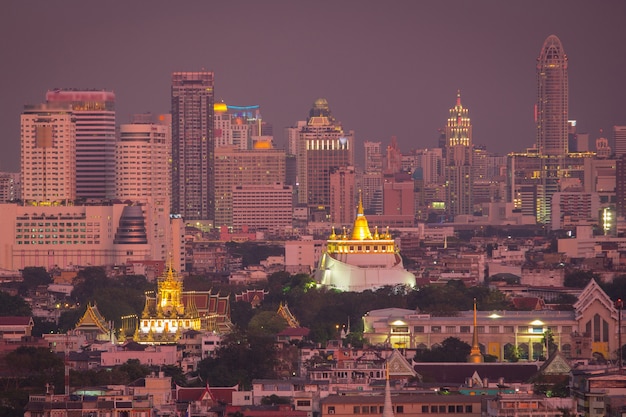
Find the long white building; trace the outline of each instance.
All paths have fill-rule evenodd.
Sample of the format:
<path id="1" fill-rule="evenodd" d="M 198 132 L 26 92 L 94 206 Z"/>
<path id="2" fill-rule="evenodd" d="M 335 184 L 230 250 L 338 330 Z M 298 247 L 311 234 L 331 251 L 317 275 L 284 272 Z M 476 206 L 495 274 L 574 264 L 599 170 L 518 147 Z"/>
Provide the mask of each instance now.
<path id="1" fill-rule="evenodd" d="M 58 267 L 63 269 L 81 266 L 119 265 L 131 261 L 154 260 L 153 249 L 155 242 L 147 226 L 154 222 L 150 205 L 133 205 L 117 204 L 93 206 L 22 206 L 15 204 L 0 204 L 0 268 L 15 271 L 26 267 L 37 266 L 48 268 Z M 180 267 L 182 261 L 175 255 L 181 252 L 182 221 L 174 219 L 169 223 L 174 225 L 171 232 L 172 238 L 168 245 L 174 253 L 174 267 Z"/>

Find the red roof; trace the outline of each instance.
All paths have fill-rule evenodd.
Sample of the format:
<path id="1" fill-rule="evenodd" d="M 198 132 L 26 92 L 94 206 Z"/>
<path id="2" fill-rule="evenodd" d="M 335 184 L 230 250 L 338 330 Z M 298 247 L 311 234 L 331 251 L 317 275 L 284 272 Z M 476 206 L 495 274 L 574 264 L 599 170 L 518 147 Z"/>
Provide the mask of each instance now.
<path id="1" fill-rule="evenodd" d="M 194 387 L 190 388 L 186 387 L 177 387 L 176 391 L 177 401 L 180 402 L 192 402 L 210 398 L 215 402 L 226 404 L 232 404 L 232 393 L 238 390 L 238 385 L 231 387 Z M 207 388 L 209 392 L 207 394 Z M 209 396 L 205 395 L 209 394 Z"/>
<path id="2" fill-rule="evenodd" d="M 19 326 L 27 326 L 31 324 L 31 320 L 32 320 L 30 316 L 2 316 L 4 317 L 0 317 L 0 325 L 6 326 L 10 325 Z"/>

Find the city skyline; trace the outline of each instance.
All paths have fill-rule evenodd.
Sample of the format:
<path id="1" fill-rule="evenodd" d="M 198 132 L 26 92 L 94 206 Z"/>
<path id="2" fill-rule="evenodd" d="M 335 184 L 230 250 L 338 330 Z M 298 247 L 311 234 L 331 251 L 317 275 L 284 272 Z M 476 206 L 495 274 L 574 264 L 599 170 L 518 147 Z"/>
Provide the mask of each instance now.
<path id="1" fill-rule="evenodd" d="M 553 34 L 560 38 L 569 60 L 569 118 L 577 120 L 579 131 L 588 132 L 592 141 L 602 134 L 610 139 L 612 125 L 626 124 L 626 102 L 620 98 L 626 91 L 626 80 L 622 75 L 626 60 L 621 43 L 626 37 L 626 28 L 621 21 L 626 14 L 626 3 L 615 0 L 597 4 L 581 1 L 519 2 L 478 1 L 406 2 L 318 2 L 312 4 L 274 0 L 262 3 L 240 1 L 175 4 L 164 2 L 127 4 L 87 5 L 73 1 L 33 6 L 11 1 L 0 19 L 1 63 L 0 133 L 5 151 L 0 158 L 0 171 L 19 171 L 19 119 L 25 105 L 43 103 L 46 91 L 56 88 L 99 89 L 114 91 L 116 98 L 116 124 L 128 123 L 132 114 L 149 111 L 156 114 L 170 112 L 170 78 L 173 71 L 213 71 L 215 75 L 215 100 L 237 105 L 260 104 L 263 118 L 273 125 L 277 146 L 286 148 L 283 128 L 296 125 L 317 98 L 326 97 L 336 117 L 346 129 L 355 131 L 357 160 L 361 165 L 364 141 L 388 143 L 396 135 L 402 151 L 436 146 L 437 130 L 445 126 L 450 97 L 459 89 L 472 112 L 475 145 L 485 144 L 490 151 L 502 153 L 525 150 L 536 142 L 533 109 L 536 99 L 535 61 L 544 39 Z"/>

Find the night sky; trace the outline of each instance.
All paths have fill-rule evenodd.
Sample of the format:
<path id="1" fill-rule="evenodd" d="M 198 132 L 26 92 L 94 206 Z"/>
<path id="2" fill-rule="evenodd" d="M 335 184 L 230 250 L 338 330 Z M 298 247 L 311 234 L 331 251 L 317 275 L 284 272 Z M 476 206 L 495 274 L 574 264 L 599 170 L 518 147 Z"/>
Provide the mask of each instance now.
<path id="1" fill-rule="evenodd" d="M 533 108 L 537 96 L 535 63 L 545 38 L 551 34 L 559 36 L 569 60 L 570 119 L 577 119 L 580 132 L 588 132 L 594 141 L 602 128 L 608 138 L 614 124 L 626 124 L 626 0 L 579 1 L 517 0 L 480 1 L 417 0 L 395 1 L 260 0 L 254 1 L 80 1 L 4 1 L 0 17 L 0 171 L 19 171 L 19 117 L 25 104 L 42 103 L 48 88 L 89 88 L 114 90 L 117 101 L 117 124 L 128 122 L 130 114 L 145 112 L 162 113 L 170 111 L 170 77 L 172 71 L 214 70 L 216 99 L 234 105 L 260 104 L 263 118 L 273 124 L 277 147 L 285 147 L 283 128 L 305 119 L 315 98 L 326 97 L 334 115 L 346 129 L 355 131 L 357 155 L 362 155 L 363 141 L 381 141 L 385 146 L 395 134 L 403 151 L 436 146 L 439 128 L 444 126 L 459 89 L 472 121 L 475 144 L 484 144 L 493 152 L 521 151 L 535 143 Z"/>

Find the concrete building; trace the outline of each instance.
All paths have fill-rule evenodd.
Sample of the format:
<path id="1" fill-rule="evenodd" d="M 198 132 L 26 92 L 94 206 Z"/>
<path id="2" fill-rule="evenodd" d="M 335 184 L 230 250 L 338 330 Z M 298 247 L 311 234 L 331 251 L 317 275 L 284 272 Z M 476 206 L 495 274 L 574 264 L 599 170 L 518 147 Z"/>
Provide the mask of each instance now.
<path id="1" fill-rule="evenodd" d="M 317 266 L 326 246 L 326 241 L 320 240 L 316 240 L 311 236 L 303 236 L 298 240 L 289 240 L 285 241 L 285 270 L 291 274 L 302 273 L 310 274 Z"/>
<path id="2" fill-rule="evenodd" d="M 544 333 L 550 331 L 559 350 L 566 358 L 590 359 L 597 356 L 607 359 L 614 359 L 618 344 L 618 311 L 612 301 L 593 279 L 579 296 L 573 311 L 555 311 L 549 310 L 527 311 L 478 311 L 476 323 L 481 353 L 496 356 L 499 361 L 510 360 L 512 351 L 517 351 L 522 359 L 533 360 L 545 355 Z M 364 317 L 364 339 L 368 344 L 410 349 L 429 348 L 441 344 L 447 337 L 456 337 L 471 345 L 474 329 L 472 323 L 473 311 L 460 312 L 456 317 L 436 317 L 429 314 L 419 314 L 412 310 L 390 308 L 370 311 Z"/>
<path id="3" fill-rule="evenodd" d="M 215 149 L 215 159 L 214 163 L 215 173 L 215 227 L 227 226 L 234 227 L 233 210 L 233 190 L 237 187 L 245 187 L 249 192 L 252 186 L 268 186 L 272 187 L 277 183 L 284 183 L 286 168 L 286 158 L 284 150 L 274 149 L 258 149 L 242 150 L 232 146 L 223 146 Z M 239 225 L 242 222 L 238 220 Z"/>
<path id="4" fill-rule="evenodd" d="M 153 210 L 150 216 L 154 221 L 147 225 L 148 233 L 152 234 L 153 250 L 152 258 L 169 262 L 172 253 L 170 219 L 171 179 L 170 161 L 171 145 L 171 115 L 160 115 L 155 122 L 150 114 L 134 116 L 132 123 L 119 125 L 119 140 L 116 146 L 116 197 L 123 201 L 131 201 L 135 203 L 148 203 L 147 207 Z"/>
<path id="5" fill-rule="evenodd" d="M 615 125 L 617 126 L 613 126 L 613 146 L 615 158 L 620 158 L 624 155 L 626 155 L 626 126 L 619 126 Z"/>
<path id="6" fill-rule="evenodd" d="M 330 185 L 330 220 L 332 224 L 338 227 L 347 226 L 353 223 L 355 212 L 354 208 L 357 200 L 356 195 L 356 176 L 354 167 L 339 167 L 331 169 L 329 181 Z"/>
<path id="7" fill-rule="evenodd" d="M 277 183 L 265 185 L 253 185 L 249 184 L 234 186 L 232 190 L 232 226 L 237 230 L 248 228 L 254 230 L 266 229 L 271 232 L 283 234 L 287 229 L 292 229 L 293 219 L 293 187 Z"/>
<path id="8" fill-rule="evenodd" d="M 600 206 L 600 196 L 596 193 L 572 192 L 557 192 L 552 197 L 552 209 L 551 207 L 552 219 L 551 226 L 553 230 L 566 229 L 572 229 L 579 225 L 594 224 L 598 224 L 599 220 Z"/>
<path id="9" fill-rule="evenodd" d="M 0 227 L 3 232 L 0 238 L 0 268 L 16 270 L 31 266 L 42 266 L 48 269 L 55 267 L 63 269 L 89 265 L 120 265 L 130 261 L 137 261 L 153 259 L 153 233 L 148 232 L 155 220 L 152 216 L 154 211 L 149 204 L 130 206 L 123 204 L 113 204 L 102 206 L 21 206 L 14 204 L 0 204 Z M 172 220 L 168 227 L 172 227 L 172 250 L 180 254 L 180 248 L 173 243 L 180 240 L 182 223 Z"/>
<path id="10" fill-rule="evenodd" d="M 91 199 L 109 199 L 115 197 L 115 154 L 116 132 L 115 95 L 112 91 L 98 90 L 86 90 L 57 89 L 46 92 L 46 101 L 50 104 L 54 103 L 70 105 L 76 121 L 75 162 L 76 196 L 80 198 Z"/>
<path id="11" fill-rule="evenodd" d="M 172 73 L 171 97 L 172 109 L 172 212 L 180 215 L 186 220 L 213 220 L 215 208 L 214 135 L 214 72 L 202 71 L 200 72 L 176 72 Z"/>
<path id="12" fill-rule="evenodd" d="M 21 116 L 21 162 L 22 198 L 29 203 L 60 204 L 65 201 L 73 201 L 76 197 L 76 118 L 72 110 L 72 106 L 67 103 L 26 106 Z"/>

